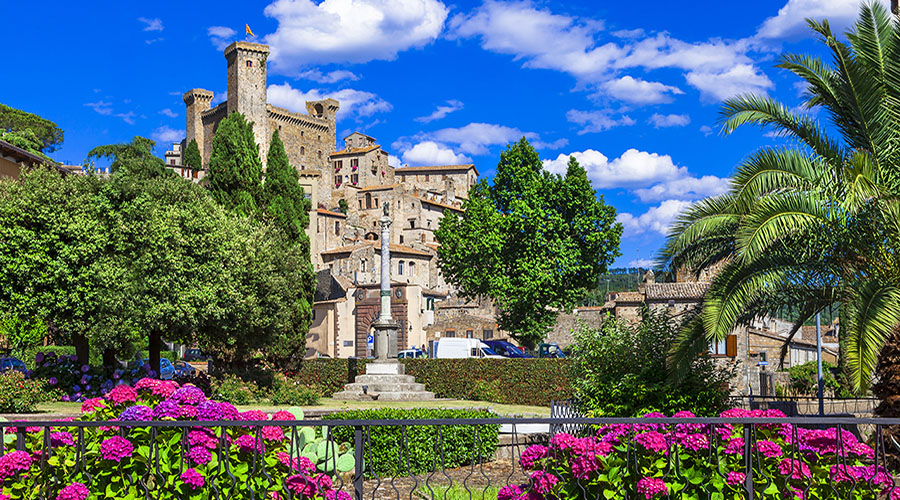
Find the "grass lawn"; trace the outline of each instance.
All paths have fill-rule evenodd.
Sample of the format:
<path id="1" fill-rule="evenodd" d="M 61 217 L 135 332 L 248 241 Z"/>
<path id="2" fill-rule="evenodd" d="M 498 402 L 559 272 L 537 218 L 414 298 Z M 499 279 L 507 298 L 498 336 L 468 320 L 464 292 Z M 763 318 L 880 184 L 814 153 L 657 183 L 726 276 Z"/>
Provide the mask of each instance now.
<path id="1" fill-rule="evenodd" d="M 415 496 L 422 499 L 432 500 L 496 500 L 499 490 L 497 487 L 490 487 L 486 488 L 477 486 L 471 486 L 468 491 L 461 486 L 454 484 L 448 488 L 446 485 L 437 486 L 433 486 L 429 489 L 425 487 L 420 487 L 414 491 Z"/>
<path id="2" fill-rule="evenodd" d="M 366 402 L 333 400 L 329 398 L 322 398 L 319 405 L 304 407 L 309 410 L 330 410 L 384 408 L 482 408 L 489 409 L 500 415 L 507 416 L 549 416 L 549 408 L 543 407 L 516 405 L 509 405 L 477 401 L 449 400 L 398 402 L 382 402 L 374 401 Z M 75 415 L 80 414 L 80 403 L 54 402 L 39 404 L 38 413 L 51 414 L 66 414 Z M 255 405 L 237 406 L 240 411 L 255 409 L 271 412 L 287 408 L 287 406 L 275 406 L 265 403 L 253 404 Z"/>

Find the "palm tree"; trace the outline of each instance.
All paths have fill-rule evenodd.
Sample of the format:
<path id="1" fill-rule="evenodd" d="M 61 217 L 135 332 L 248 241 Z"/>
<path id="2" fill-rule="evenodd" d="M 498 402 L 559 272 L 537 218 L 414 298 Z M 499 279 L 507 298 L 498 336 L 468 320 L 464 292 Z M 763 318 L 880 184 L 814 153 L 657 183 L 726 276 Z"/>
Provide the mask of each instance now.
<path id="1" fill-rule="evenodd" d="M 696 203 L 677 219 L 659 259 L 664 266 L 696 271 L 718 263 L 723 264 L 705 297 L 698 317 L 683 334 L 669 360 L 676 371 L 715 339 L 724 339 L 735 327 L 763 315 L 775 316 L 790 308 L 801 313 L 789 337 L 818 312 L 839 303 L 846 359 L 856 391 L 866 391 L 876 372 L 886 374 L 887 368 L 878 366 L 879 355 L 889 342 L 900 324 L 900 122 L 900 27 L 895 17 L 878 3 L 863 4 L 860 16 L 843 41 L 836 38 L 827 22 L 806 21 L 832 55 L 830 65 L 813 56 L 783 54 L 777 66 L 795 73 L 806 85 L 803 110 L 797 111 L 767 96 L 743 95 L 725 101 L 721 113 L 725 135 L 744 125 L 758 125 L 791 139 L 791 146 L 760 148 L 739 165 L 728 193 Z M 810 110 L 818 111 L 831 123 L 827 128 L 811 117 Z"/>

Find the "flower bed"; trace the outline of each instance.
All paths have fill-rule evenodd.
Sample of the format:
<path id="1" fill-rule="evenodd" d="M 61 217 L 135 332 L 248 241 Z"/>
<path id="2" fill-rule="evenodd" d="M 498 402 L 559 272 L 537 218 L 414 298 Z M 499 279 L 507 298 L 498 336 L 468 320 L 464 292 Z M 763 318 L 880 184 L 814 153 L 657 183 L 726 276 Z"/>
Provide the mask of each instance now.
<path id="1" fill-rule="evenodd" d="M 141 424 L 150 421 L 216 421 L 220 420 L 279 421 L 303 419 L 301 410 L 275 412 L 272 416 L 260 411 L 239 412 L 231 404 L 208 400 L 196 386 L 145 378 L 132 387 L 118 384 L 102 397 L 87 399 L 82 405 L 83 415 L 76 421 L 109 421 L 109 425 L 79 428 L 62 421 L 53 428 L 25 427 L 24 444 L 14 428 L 7 427 L 5 439 L 6 452 L 0 459 L 1 500 L 5 498 L 72 500 L 103 498 L 143 498 L 182 499 L 209 499 L 214 490 L 222 498 L 260 498 L 263 493 L 268 500 L 294 498 L 320 498 L 324 500 L 350 500 L 350 496 L 333 488 L 332 479 L 338 472 L 349 472 L 353 465 L 349 444 L 324 440 L 313 428 L 299 428 L 293 433 L 283 426 L 151 427 Z"/>
<path id="2" fill-rule="evenodd" d="M 647 424 L 604 425 L 587 437 L 558 434 L 552 437 L 548 446 L 534 445 L 523 451 L 519 462 L 530 478 L 529 484 L 507 486 L 499 491 L 498 500 L 526 500 L 587 498 L 616 499 L 699 498 L 732 499 L 745 498 L 747 458 L 752 460 L 752 482 L 757 498 L 786 499 L 900 499 L 900 483 L 895 484 L 885 468 L 873 464 L 874 450 L 845 429 L 806 429 L 786 424 L 757 424 L 751 428 L 754 437 L 747 447 L 743 425 L 686 423 L 671 425 L 653 423 L 652 417 L 665 417 L 657 413 L 646 414 Z M 776 410 L 734 410 L 723 412 L 722 418 L 784 418 L 784 414 Z M 678 412 L 674 418 L 694 418 L 690 412 Z"/>

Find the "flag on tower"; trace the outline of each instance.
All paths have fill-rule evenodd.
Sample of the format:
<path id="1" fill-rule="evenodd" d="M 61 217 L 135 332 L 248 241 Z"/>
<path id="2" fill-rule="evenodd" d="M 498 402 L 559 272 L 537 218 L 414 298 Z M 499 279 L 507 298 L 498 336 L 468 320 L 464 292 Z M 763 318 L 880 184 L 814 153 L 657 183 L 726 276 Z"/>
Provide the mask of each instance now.
<path id="1" fill-rule="evenodd" d="M 245 24 L 246 32 L 247 35 L 252 37 L 256 37 L 255 36 L 249 27 L 249 25 L 247 24 Z"/>

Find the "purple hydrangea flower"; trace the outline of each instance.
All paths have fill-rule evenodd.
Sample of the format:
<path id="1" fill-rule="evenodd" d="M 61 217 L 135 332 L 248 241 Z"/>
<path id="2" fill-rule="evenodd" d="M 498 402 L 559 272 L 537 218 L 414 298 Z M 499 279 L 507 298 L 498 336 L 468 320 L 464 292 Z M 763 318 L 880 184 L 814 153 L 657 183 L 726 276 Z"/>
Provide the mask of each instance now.
<path id="1" fill-rule="evenodd" d="M 204 421 L 213 421 L 222 420 L 222 412 L 219 403 L 207 400 L 202 402 L 197 405 L 197 419 Z"/>
<path id="2" fill-rule="evenodd" d="M 82 373 L 87 373 L 90 369 L 91 368 L 87 365 L 82 365 L 80 370 L 81 370 Z"/>
<path id="3" fill-rule="evenodd" d="M 48 381 L 49 385 L 57 385 L 58 381 L 59 380 L 55 377 L 51 377 Z"/>
<path id="4" fill-rule="evenodd" d="M 35 356 L 35 363 L 38 364 L 42 363 L 44 361 L 45 357 L 45 356 L 42 352 L 38 352 Z"/>
<path id="5" fill-rule="evenodd" d="M 153 409 L 147 406 L 141 405 L 136 405 L 126 408 L 119 416 L 119 420 L 124 421 L 148 421 L 153 419 Z"/>
<path id="6" fill-rule="evenodd" d="M 202 390 L 192 385 L 185 385 L 174 392 L 169 398 L 169 400 L 182 405 L 197 405 L 206 400 L 206 398 Z"/>
<path id="7" fill-rule="evenodd" d="M 264 444 L 254 436 L 250 435 L 243 435 L 234 440 L 234 444 L 241 452 L 251 452 L 264 453 Z"/>
<path id="8" fill-rule="evenodd" d="M 167 419 L 177 419 L 182 415 L 178 404 L 171 401 L 163 401 L 153 408 L 153 417 L 158 420 Z"/>
<path id="9" fill-rule="evenodd" d="M 209 449 L 205 447 L 201 446 L 196 446 L 190 450 L 187 455 L 191 462 L 198 465 L 205 465 L 211 461 L 212 455 Z"/>

